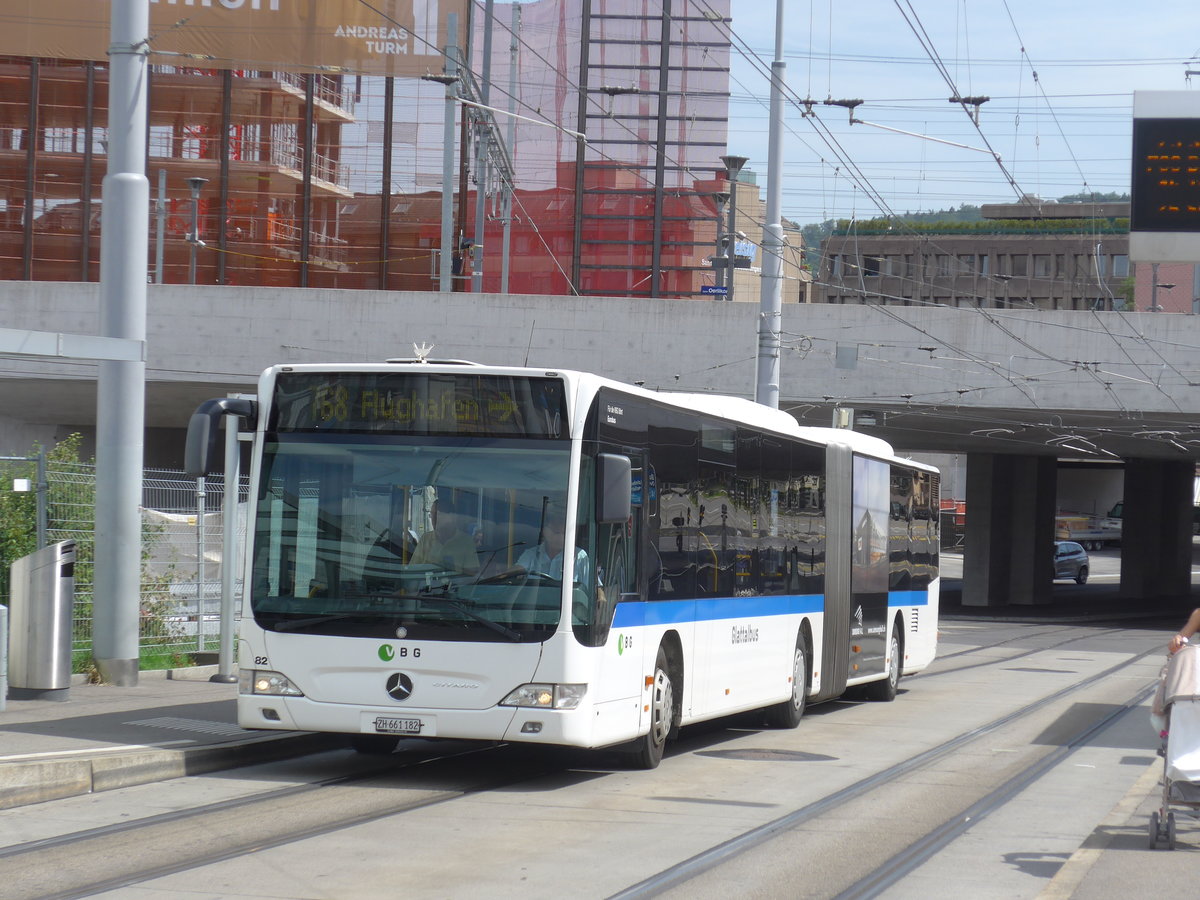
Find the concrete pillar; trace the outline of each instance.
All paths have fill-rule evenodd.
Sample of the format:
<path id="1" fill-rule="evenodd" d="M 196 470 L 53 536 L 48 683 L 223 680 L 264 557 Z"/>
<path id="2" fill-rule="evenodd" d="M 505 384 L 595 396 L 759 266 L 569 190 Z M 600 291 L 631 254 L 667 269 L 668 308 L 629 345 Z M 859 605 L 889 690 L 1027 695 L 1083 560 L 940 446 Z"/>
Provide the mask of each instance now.
<path id="1" fill-rule="evenodd" d="M 1056 477 L 1056 460 L 1052 457 L 970 454 L 968 458 L 966 486 L 967 515 L 962 600 L 963 606 L 1037 605 L 1050 602 L 1052 585 L 1052 556 Z"/>
<path id="2" fill-rule="evenodd" d="M 1191 578 L 1194 465 L 1191 461 L 1169 461 L 1133 459 L 1126 461 L 1122 527 L 1121 595 L 1133 599 L 1148 599 L 1189 595 Z"/>

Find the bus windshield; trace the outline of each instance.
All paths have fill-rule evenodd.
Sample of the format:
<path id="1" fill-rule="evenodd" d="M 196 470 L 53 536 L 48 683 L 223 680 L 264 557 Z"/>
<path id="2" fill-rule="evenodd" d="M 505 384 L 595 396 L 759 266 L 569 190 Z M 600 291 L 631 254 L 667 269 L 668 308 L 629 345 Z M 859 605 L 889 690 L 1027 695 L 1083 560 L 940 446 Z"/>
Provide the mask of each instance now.
<path id="1" fill-rule="evenodd" d="M 251 608 L 258 625 L 273 631 L 387 638 L 482 641 L 542 641 L 556 631 L 562 606 L 562 570 L 536 564 L 547 545 L 563 546 L 562 517 L 568 495 L 569 443 L 498 437 L 407 437 L 343 434 L 274 434 L 264 444 L 255 523 Z"/>

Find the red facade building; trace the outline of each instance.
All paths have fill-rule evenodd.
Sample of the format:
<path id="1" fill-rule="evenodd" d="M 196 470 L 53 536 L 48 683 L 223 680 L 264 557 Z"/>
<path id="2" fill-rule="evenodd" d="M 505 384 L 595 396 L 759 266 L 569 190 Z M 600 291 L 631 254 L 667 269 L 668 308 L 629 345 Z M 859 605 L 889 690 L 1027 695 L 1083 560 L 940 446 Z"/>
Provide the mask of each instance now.
<path id="1" fill-rule="evenodd" d="M 694 297 L 714 278 L 706 263 L 717 237 L 715 193 L 726 188 L 719 156 L 726 151 L 729 41 L 727 0 L 676 0 L 668 17 L 650 0 L 592 0 L 581 5 L 575 0 L 540 0 L 534 3 L 496 4 L 491 65 L 484 66 L 482 14 L 476 6 L 466 56 L 473 63 L 461 91 L 479 102 L 483 69 L 490 71 L 489 116 L 458 103 L 452 194 L 455 290 L 474 290 L 473 269 L 481 264 L 483 291 L 499 291 L 504 268 L 510 293 Z M 419 79 L 299 70 L 207 69 L 164 64 L 151 53 L 146 171 L 151 194 L 150 280 L 187 283 L 194 256 L 197 283 L 409 290 L 437 290 L 442 224 L 444 85 Z M 107 65 L 101 62 L 0 56 L 0 280 L 97 281 L 107 141 Z M 476 202 L 484 204 L 484 232 L 475 236 Z M 204 179 L 194 202 L 189 179 Z M 506 222 L 510 252 L 503 266 Z M 190 239 L 194 214 L 199 240 Z M 511 216 L 503 198 L 511 190 Z"/>

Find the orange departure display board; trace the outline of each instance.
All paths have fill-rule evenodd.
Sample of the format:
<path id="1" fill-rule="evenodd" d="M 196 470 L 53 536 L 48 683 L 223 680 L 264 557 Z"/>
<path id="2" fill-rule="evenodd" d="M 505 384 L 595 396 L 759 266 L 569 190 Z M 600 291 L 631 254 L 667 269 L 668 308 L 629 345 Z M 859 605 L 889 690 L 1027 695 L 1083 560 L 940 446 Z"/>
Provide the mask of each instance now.
<path id="1" fill-rule="evenodd" d="M 1133 126 L 1131 231 L 1192 232 L 1200 231 L 1200 118 L 1135 118 Z"/>
<path id="2" fill-rule="evenodd" d="M 1132 262 L 1162 263 L 1200 263 L 1200 92 L 1182 91 L 1135 91 L 1133 97 L 1129 257 Z"/>

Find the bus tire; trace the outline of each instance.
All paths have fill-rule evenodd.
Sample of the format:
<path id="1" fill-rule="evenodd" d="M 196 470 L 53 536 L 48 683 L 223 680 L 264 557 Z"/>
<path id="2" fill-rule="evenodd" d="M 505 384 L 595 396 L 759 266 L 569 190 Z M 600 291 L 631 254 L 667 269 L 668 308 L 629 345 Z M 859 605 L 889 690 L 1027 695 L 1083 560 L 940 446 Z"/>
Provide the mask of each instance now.
<path id="1" fill-rule="evenodd" d="M 892 627 L 889 649 L 889 660 L 886 678 L 880 681 L 869 683 L 864 688 L 864 695 L 869 701 L 884 702 L 891 702 L 896 698 L 901 665 L 901 645 L 899 627 L 898 623 Z"/>
<path id="2" fill-rule="evenodd" d="M 810 680 L 810 672 L 807 649 L 803 636 L 799 636 L 794 653 L 792 675 L 792 695 L 788 700 L 766 709 L 766 719 L 769 726 L 782 729 L 791 729 L 798 726 L 805 711 Z"/>
<path id="3" fill-rule="evenodd" d="M 675 691 L 669 669 L 667 655 L 664 648 L 660 646 L 657 653 L 650 703 L 651 722 L 649 732 L 637 741 L 635 748 L 629 755 L 629 762 L 635 768 L 648 770 L 656 768 L 660 762 L 675 718 Z"/>
<path id="4" fill-rule="evenodd" d="M 356 734 L 350 736 L 350 745 L 358 753 L 368 755 L 389 755 L 397 749 L 399 739 L 395 736 L 384 734 Z"/>

